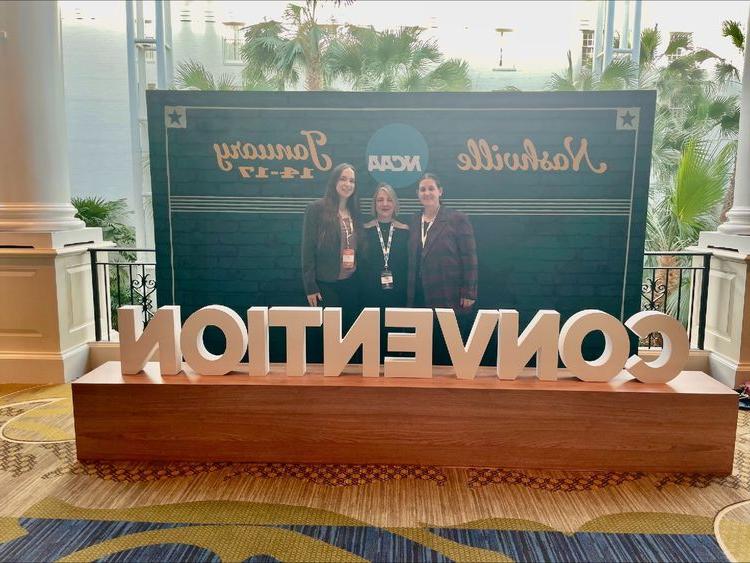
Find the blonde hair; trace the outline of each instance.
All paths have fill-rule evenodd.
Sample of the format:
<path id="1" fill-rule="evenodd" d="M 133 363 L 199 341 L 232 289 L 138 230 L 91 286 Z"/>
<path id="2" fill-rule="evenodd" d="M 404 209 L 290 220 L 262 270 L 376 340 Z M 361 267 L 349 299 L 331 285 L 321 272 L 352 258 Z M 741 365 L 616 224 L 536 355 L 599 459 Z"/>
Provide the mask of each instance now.
<path id="1" fill-rule="evenodd" d="M 373 195 L 372 204 L 372 215 L 377 218 L 376 204 L 377 196 L 381 191 L 385 191 L 394 203 L 394 210 L 393 217 L 396 217 L 398 215 L 400 206 L 398 197 L 396 194 L 394 189 L 388 184 L 382 182 L 377 186 Z"/>

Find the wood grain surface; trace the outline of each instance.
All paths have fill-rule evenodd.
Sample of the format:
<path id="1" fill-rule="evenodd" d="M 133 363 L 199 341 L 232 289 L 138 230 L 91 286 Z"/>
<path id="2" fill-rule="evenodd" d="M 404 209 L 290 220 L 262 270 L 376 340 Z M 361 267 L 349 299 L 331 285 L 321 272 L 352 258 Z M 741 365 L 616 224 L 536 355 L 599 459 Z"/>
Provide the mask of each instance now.
<path id="1" fill-rule="evenodd" d="M 364 378 L 354 372 L 338 377 L 322 377 L 322 366 L 309 366 L 311 373 L 303 377 L 286 377 L 281 366 L 273 365 L 271 376 L 253 377 L 238 372 L 224 376 L 202 376 L 189 371 L 175 376 L 160 376 L 157 363 L 147 365 L 142 375 L 122 376 L 118 362 L 107 363 L 72 383 L 78 458 L 85 459 L 427 464 L 549 469 L 731 473 L 737 420 L 737 395 L 702 372 L 684 372 L 668 384 L 650 385 L 639 383 L 624 372 L 608 383 L 584 383 L 564 374 L 558 382 L 542 382 L 530 376 L 511 381 L 498 381 L 492 368 L 483 368 L 475 380 L 455 380 L 449 367 L 435 367 L 435 377 L 428 379 Z"/>

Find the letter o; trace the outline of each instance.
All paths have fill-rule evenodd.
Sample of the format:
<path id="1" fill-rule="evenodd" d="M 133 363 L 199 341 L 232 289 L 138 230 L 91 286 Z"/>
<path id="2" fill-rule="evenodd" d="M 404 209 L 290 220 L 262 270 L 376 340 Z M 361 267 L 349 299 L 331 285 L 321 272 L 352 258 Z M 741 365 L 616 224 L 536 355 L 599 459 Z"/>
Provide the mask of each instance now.
<path id="1" fill-rule="evenodd" d="M 642 338 L 654 332 L 659 332 L 663 338 L 662 354 L 652 362 L 646 362 L 636 355 L 632 356 L 625 365 L 626 369 L 639 381 L 650 384 L 665 383 L 676 377 L 683 369 L 689 356 L 690 343 L 685 329 L 678 320 L 666 314 L 654 311 L 645 311 L 634 314 L 624 324 L 637 335 Z"/>
<path id="2" fill-rule="evenodd" d="M 600 310 L 585 310 L 571 316 L 566 322 L 560 331 L 559 344 L 560 355 L 565 365 L 573 375 L 584 381 L 591 382 L 604 382 L 608 381 L 621 372 L 628 358 L 629 350 L 629 343 L 627 331 L 618 319 Z M 605 339 L 605 347 L 601 356 L 597 359 L 590 362 L 584 359 L 581 352 L 582 342 L 589 333 L 597 330 L 601 331 Z"/>
<path id="3" fill-rule="evenodd" d="M 183 355 L 187 363 L 193 370 L 202 375 L 223 375 L 235 369 L 241 361 L 247 349 L 248 343 L 248 333 L 242 319 L 238 314 L 228 307 L 216 305 L 212 305 L 201 308 L 190 316 L 183 325 L 180 340 Z M 218 327 L 224 334 L 226 339 L 226 348 L 223 354 L 218 356 L 211 353 L 206 349 L 203 339 L 205 328 L 210 325 Z"/>

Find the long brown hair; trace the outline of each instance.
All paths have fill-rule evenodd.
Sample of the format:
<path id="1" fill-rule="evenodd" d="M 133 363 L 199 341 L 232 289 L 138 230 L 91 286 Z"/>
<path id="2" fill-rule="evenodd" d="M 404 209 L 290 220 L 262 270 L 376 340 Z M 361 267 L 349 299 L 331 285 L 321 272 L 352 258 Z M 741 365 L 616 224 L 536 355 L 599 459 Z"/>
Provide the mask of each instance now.
<path id="1" fill-rule="evenodd" d="M 336 189 L 336 186 L 344 170 L 348 168 L 354 172 L 355 176 L 355 186 L 352 195 L 348 198 L 346 206 L 350 214 L 352 223 L 355 229 L 359 230 L 360 226 L 360 221 L 359 200 L 357 192 L 356 175 L 356 170 L 353 165 L 346 163 L 341 163 L 333 169 L 327 183 L 326 191 L 323 197 L 324 205 L 323 219 L 319 235 L 319 242 L 321 245 L 333 242 L 340 231 L 338 216 L 339 203 L 340 197 Z"/>

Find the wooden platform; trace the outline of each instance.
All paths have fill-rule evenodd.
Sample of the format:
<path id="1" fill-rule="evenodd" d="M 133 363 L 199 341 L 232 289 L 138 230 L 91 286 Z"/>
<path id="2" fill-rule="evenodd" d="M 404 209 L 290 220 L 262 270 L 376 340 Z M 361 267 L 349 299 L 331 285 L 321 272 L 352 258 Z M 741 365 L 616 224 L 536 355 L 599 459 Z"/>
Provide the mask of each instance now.
<path id="1" fill-rule="evenodd" d="M 421 464 L 553 469 L 731 473 L 737 420 L 737 394 L 701 372 L 685 372 L 668 384 L 648 385 L 637 382 L 625 372 L 609 383 L 584 383 L 571 378 L 546 383 L 530 377 L 508 382 L 498 380 L 488 367 L 474 380 L 456 380 L 448 368 L 435 368 L 441 374 L 431 379 L 373 379 L 351 374 L 326 379 L 311 365 L 312 374 L 299 378 L 287 378 L 276 365 L 268 377 L 251 377 L 240 373 L 223 376 L 202 376 L 191 373 L 161 377 L 157 364 L 148 364 L 144 375 L 121 376 L 119 362 L 109 362 L 72 383 L 78 459 L 86 460 L 164 460 Z"/>

